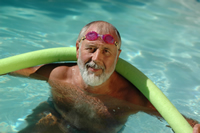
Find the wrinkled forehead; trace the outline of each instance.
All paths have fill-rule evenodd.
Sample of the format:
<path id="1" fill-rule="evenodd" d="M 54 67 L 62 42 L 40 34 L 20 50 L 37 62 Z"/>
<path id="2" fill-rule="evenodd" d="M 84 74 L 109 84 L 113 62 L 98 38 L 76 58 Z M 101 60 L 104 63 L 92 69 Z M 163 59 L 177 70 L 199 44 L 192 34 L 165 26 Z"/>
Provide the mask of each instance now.
<path id="1" fill-rule="evenodd" d="M 115 37 L 113 38 L 116 38 L 116 32 L 114 28 L 109 24 L 105 23 L 95 23 L 97 24 L 92 24 L 91 27 L 90 25 L 88 29 L 87 29 L 85 34 L 91 31 L 94 31 L 98 33 L 99 34 L 103 34 L 101 35 L 106 34 L 110 34 Z"/>

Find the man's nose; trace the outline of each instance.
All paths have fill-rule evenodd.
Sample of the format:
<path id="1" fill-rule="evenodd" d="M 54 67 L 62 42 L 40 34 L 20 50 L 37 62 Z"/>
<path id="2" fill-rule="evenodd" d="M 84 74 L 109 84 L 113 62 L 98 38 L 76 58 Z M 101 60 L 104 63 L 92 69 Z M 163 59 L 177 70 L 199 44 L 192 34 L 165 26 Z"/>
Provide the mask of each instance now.
<path id="1" fill-rule="evenodd" d="M 93 54 L 92 60 L 96 62 L 101 61 L 102 61 L 103 57 L 103 54 L 98 48 Z"/>

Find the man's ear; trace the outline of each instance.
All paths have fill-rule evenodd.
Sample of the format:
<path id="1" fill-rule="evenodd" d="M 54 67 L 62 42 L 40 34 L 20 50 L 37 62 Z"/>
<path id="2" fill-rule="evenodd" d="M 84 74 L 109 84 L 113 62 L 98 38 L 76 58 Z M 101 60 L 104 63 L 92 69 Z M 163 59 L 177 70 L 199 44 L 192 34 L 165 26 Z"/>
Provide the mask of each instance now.
<path id="1" fill-rule="evenodd" d="M 117 57 L 117 62 L 119 58 L 119 56 L 122 50 L 120 49 L 119 49 Z"/>
<path id="2" fill-rule="evenodd" d="M 76 41 L 76 57 L 78 60 L 79 54 L 79 47 L 80 49 L 79 44 L 81 42 L 78 41 Z"/>

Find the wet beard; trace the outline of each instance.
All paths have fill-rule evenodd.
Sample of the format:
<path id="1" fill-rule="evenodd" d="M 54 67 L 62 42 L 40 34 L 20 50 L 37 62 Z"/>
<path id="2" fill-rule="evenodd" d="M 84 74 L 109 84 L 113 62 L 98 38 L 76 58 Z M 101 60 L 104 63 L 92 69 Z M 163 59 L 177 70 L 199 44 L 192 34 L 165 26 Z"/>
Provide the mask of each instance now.
<path id="1" fill-rule="evenodd" d="M 81 54 L 79 54 L 79 58 L 77 63 L 81 73 L 81 75 L 85 83 L 91 86 L 98 86 L 105 82 L 111 75 L 114 71 L 114 70 L 107 74 L 105 72 L 105 67 L 102 67 L 95 63 L 96 62 L 91 61 L 87 63 L 84 66 L 84 64 L 80 58 Z M 102 70 L 102 74 L 98 76 L 94 75 L 96 74 L 91 72 L 88 72 L 87 68 L 88 70 L 88 67 L 97 68 L 95 69 L 101 68 Z"/>
<path id="2" fill-rule="evenodd" d="M 98 86 L 105 82 L 111 75 L 112 74 L 114 70 L 107 74 L 105 73 L 104 68 L 101 67 L 92 61 L 88 63 L 87 63 L 84 65 L 82 61 L 79 59 L 81 58 L 79 58 L 77 63 L 79 67 L 82 77 L 85 83 L 91 86 Z M 92 67 L 97 69 L 100 68 L 102 69 L 102 74 L 98 76 L 95 75 L 95 73 L 88 72 L 88 67 Z"/>

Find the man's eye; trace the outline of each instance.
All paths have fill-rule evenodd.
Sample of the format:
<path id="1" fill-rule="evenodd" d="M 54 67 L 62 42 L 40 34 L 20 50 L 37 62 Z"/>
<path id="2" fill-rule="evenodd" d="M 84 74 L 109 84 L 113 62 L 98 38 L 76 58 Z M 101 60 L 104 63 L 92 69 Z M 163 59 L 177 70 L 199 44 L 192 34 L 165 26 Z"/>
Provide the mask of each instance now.
<path id="1" fill-rule="evenodd" d="M 95 50 L 95 48 L 90 47 L 86 49 L 90 52 L 94 52 Z"/>
<path id="2" fill-rule="evenodd" d="M 104 51 L 105 53 L 109 52 L 109 50 L 105 49 Z"/>
<path id="3" fill-rule="evenodd" d="M 105 49 L 104 52 L 104 54 L 109 55 L 110 55 L 110 51 L 107 49 Z"/>

